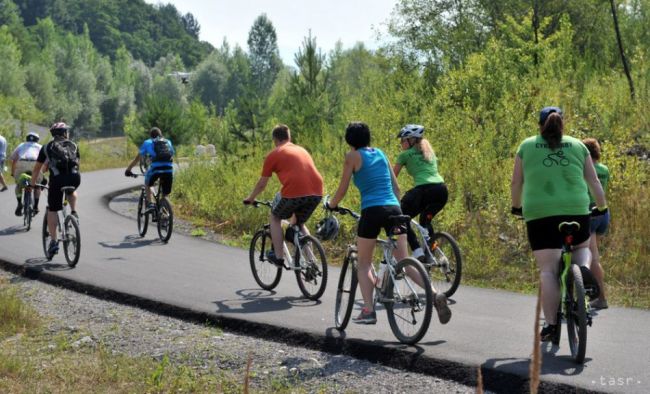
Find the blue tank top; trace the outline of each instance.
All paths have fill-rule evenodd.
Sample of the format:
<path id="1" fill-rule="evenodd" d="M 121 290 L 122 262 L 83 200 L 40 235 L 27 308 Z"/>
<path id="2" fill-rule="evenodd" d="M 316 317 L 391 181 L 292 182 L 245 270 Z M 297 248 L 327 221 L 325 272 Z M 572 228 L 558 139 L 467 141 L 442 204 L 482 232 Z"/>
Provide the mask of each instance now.
<path id="1" fill-rule="evenodd" d="M 353 173 L 353 179 L 355 186 L 359 189 L 361 196 L 361 209 L 376 206 L 383 206 L 400 205 L 393 191 L 389 166 L 388 162 L 384 154 L 380 149 L 374 148 L 362 148 L 356 151 L 360 153 L 362 161 L 362 166 L 357 172 Z"/>

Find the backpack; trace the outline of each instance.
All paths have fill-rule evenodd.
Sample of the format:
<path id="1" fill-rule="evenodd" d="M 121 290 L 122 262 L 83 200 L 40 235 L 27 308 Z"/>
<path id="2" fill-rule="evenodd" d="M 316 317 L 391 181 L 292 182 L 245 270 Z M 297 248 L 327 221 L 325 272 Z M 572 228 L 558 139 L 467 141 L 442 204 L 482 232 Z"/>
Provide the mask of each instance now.
<path id="1" fill-rule="evenodd" d="M 153 162 L 172 162 L 172 154 L 170 145 L 166 139 L 162 138 L 157 138 L 153 140 L 153 149 L 155 153 L 153 160 Z"/>
<path id="2" fill-rule="evenodd" d="M 79 168 L 78 148 L 72 141 L 65 139 L 55 139 L 47 145 L 45 152 L 49 163 L 49 167 L 55 177 L 60 174 L 77 173 Z"/>

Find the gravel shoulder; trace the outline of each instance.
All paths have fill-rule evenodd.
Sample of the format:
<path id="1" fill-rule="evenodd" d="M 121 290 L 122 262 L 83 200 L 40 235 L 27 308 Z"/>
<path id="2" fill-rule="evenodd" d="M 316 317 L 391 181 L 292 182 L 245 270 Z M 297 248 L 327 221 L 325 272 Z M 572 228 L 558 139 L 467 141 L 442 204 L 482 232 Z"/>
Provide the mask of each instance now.
<path id="1" fill-rule="evenodd" d="M 244 379 L 247 362 L 251 358 L 251 387 L 264 391 L 337 393 L 341 392 L 378 393 L 474 393 L 475 388 L 431 376 L 407 372 L 342 355 L 335 355 L 226 331 L 216 327 L 190 323 L 132 307 L 106 301 L 1 271 L 0 275 L 16 286 L 21 297 L 46 319 L 47 329 L 55 337 L 57 333 L 76 333 L 79 339 L 72 345 L 78 347 L 101 346 L 116 354 L 124 354 L 136 357 L 150 357 L 161 360 L 166 356 L 173 363 L 207 373 L 217 370 L 227 371 Z M 119 213 L 128 216 L 134 215 L 138 192 L 133 192 L 115 198 L 109 207 Z M 194 229 L 191 223 L 179 221 L 175 225 L 175 231 L 189 235 Z M 219 239 L 219 235 L 207 231 L 202 237 L 214 241 Z"/>

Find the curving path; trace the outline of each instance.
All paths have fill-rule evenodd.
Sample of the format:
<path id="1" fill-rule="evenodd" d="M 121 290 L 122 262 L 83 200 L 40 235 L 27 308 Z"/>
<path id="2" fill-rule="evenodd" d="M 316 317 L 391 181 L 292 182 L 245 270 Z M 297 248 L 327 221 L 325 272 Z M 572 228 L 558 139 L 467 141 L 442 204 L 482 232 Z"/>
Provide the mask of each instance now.
<path id="1" fill-rule="evenodd" d="M 155 227 L 144 239 L 138 238 L 135 221 L 112 212 L 108 207 L 108 197 L 122 190 L 137 187 L 139 181 L 124 177 L 122 170 L 106 170 L 83 174 L 79 210 L 82 233 L 82 256 L 76 269 L 68 269 L 61 253 L 48 263 L 43 257 L 40 235 L 41 214 L 35 219 L 36 225 L 28 234 L 22 231 L 22 219 L 13 216 L 15 200 L 12 192 L 0 193 L 0 260 L 5 268 L 22 271 L 50 282 L 56 282 L 98 295 L 197 320 L 213 320 L 229 328 L 336 352 L 341 352 L 470 384 L 475 383 L 476 367 L 482 365 L 485 387 L 492 391 L 506 392 L 527 390 L 528 359 L 532 346 L 532 329 L 535 301 L 533 297 L 509 292 L 461 286 L 451 307 L 454 315 L 450 323 L 444 326 L 435 321 L 421 343 L 414 348 L 397 344 L 381 311 L 377 326 L 350 326 L 345 334 L 339 334 L 333 327 L 333 300 L 338 271 L 331 267 L 328 288 L 320 303 L 302 299 L 294 277 L 286 270 L 276 292 L 267 292 L 257 288 L 250 272 L 247 251 L 174 234 L 168 245 L 162 245 L 155 238 Z M 629 393 L 650 393 L 650 311 L 612 307 L 599 313 L 590 329 L 586 364 L 580 368 L 570 361 L 565 335 L 560 348 L 545 348 L 542 371 L 543 389 L 562 390 L 578 387 L 584 390 Z"/>

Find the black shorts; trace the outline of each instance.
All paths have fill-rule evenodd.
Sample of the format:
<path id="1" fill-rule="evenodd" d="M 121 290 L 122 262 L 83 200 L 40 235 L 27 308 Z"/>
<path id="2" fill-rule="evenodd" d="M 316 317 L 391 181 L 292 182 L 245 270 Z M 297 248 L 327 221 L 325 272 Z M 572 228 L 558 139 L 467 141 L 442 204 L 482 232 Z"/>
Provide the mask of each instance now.
<path id="1" fill-rule="evenodd" d="M 279 202 L 272 208 L 272 214 L 281 219 L 289 219 L 294 213 L 296 216 L 298 226 L 299 225 L 303 224 L 307 221 L 322 199 L 322 196 L 304 196 L 306 197 L 288 198 L 281 198 Z"/>
<path id="2" fill-rule="evenodd" d="M 417 186 L 407 192 L 401 200 L 401 208 L 404 215 L 408 215 L 412 218 L 420 214 L 420 224 L 425 225 L 431 222 L 432 218 L 443 209 L 448 200 L 448 191 L 445 183 L 437 183 L 433 184 L 428 184 Z"/>
<path id="3" fill-rule="evenodd" d="M 62 187 L 71 186 L 77 188 L 80 184 L 80 173 L 71 173 L 69 174 L 60 174 L 56 176 L 51 176 L 50 178 L 48 194 L 48 210 L 56 212 L 63 209 L 63 194 Z"/>
<path id="4" fill-rule="evenodd" d="M 589 239 L 590 235 L 590 215 L 562 215 L 542 218 L 529 221 L 526 223 L 527 227 L 528 237 L 532 250 L 551 249 L 561 249 L 563 244 L 563 237 L 558 228 L 560 222 L 569 222 L 574 221 L 580 223 L 580 228 L 578 232 L 573 235 L 573 245 L 577 245 Z"/>
<path id="5" fill-rule="evenodd" d="M 382 228 L 385 230 L 386 234 L 391 230 L 392 224 L 389 219 L 390 216 L 403 215 L 400 207 L 396 205 L 391 205 L 389 206 L 375 206 L 366 208 L 361 211 L 361 216 L 359 220 L 357 231 L 357 236 L 362 238 L 373 239 L 377 238 Z"/>
<path id="6" fill-rule="evenodd" d="M 154 172 L 147 179 L 146 186 L 152 187 L 159 178 L 162 192 L 165 197 L 170 194 L 172 190 L 173 178 L 173 172 L 158 173 Z"/>

